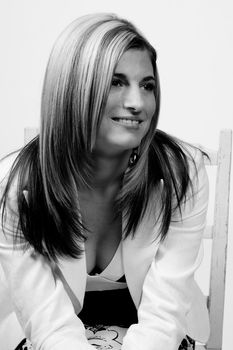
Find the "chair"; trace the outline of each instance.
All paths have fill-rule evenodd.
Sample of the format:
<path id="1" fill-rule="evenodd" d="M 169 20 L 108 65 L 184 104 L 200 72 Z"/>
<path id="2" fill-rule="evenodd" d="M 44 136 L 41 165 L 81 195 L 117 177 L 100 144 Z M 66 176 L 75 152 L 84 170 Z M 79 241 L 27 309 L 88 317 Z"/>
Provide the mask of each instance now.
<path id="1" fill-rule="evenodd" d="M 223 323 L 224 309 L 225 285 L 227 247 L 228 225 L 229 205 L 230 183 L 232 136 L 232 130 L 222 130 L 220 134 L 218 151 L 209 150 L 199 146 L 201 148 L 208 154 L 209 158 L 205 157 L 205 163 L 207 167 L 216 167 L 216 173 L 215 195 L 214 204 L 214 219 L 212 225 L 207 225 L 204 235 L 204 239 L 212 240 L 212 250 L 210 266 L 210 279 L 209 292 L 207 298 L 207 304 L 209 312 L 211 332 L 207 344 L 196 344 L 196 350 L 222 350 Z M 25 128 L 25 143 L 31 140 L 37 133 L 39 129 L 31 128 Z"/>
<path id="2" fill-rule="evenodd" d="M 37 136 L 37 135 L 39 131 L 39 129 L 34 127 L 28 127 L 24 128 L 24 142 L 25 144 L 29 142 L 31 140 L 36 136 Z"/>
<path id="3" fill-rule="evenodd" d="M 209 312 L 210 322 L 210 336 L 207 344 L 199 345 L 195 346 L 197 350 L 207 349 L 208 350 L 222 350 L 223 323 L 224 309 L 225 285 L 227 249 L 228 229 L 229 202 L 230 186 L 231 157 L 232 143 L 232 130 L 222 130 L 220 134 L 218 151 L 203 150 L 208 154 L 209 158 L 205 158 L 205 162 L 207 167 L 207 172 L 209 166 L 217 167 L 216 172 L 215 197 L 214 202 L 214 219 L 212 225 L 207 225 L 204 235 L 204 239 L 212 240 L 212 248 L 210 272 L 209 294 L 207 298 L 207 304 Z"/>

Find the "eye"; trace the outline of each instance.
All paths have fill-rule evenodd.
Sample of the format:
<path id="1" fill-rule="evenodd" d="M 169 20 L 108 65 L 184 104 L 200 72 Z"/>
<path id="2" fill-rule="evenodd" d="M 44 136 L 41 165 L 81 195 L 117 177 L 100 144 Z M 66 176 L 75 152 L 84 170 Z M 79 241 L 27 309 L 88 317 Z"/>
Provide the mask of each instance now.
<path id="1" fill-rule="evenodd" d="M 118 78 L 113 78 L 112 81 L 112 86 L 117 87 L 122 87 L 123 86 L 123 82 Z"/>
<path id="2" fill-rule="evenodd" d="M 155 91 L 155 87 L 156 89 L 155 84 L 156 83 L 150 82 L 146 82 L 142 84 L 142 86 L 145 90 L 150 91 Z"/>

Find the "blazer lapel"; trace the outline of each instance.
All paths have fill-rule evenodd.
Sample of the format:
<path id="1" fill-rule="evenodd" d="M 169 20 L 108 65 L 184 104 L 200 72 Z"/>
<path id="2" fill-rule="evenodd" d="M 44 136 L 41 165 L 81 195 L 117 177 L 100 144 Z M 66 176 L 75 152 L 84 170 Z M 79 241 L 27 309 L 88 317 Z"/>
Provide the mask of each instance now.
<path id="1" fill-rule="evenodd" d="M 73 258 L 65 259 L 61 259 L 63 258 L 58 259 L 58 264 L 54 264 L 53 267 L 54 273 L 62 280 L 64 287 L 70 298 L 77 314 L 79 313 L 82 307 L 83 303 L 86 285 L 86 259 L 84 247 L 84 242 L 82 247 L 83 253 L 80 259 L 71 259 Z M 28 202 L 28 191 L 24 189 L 23 193 L 27 202 Z"/>
<path id="2" fill-rule="evenodd" d="M 71 259 L 73 258 L 65 259 L 59 259 L 59 262 L 56 268 L 56 273 L 59 275 L 70 298 L 77 314 L 79 313 L 82 307 L 85 293 L 86 285 L 86 258 L 84 248 L 83 253 L 80 259 Z"/>
<path id="3" fill-rule="evenodd" d="M 138 307 L 140 302 L 144 280 L 148 270 L 157 251 L 158 247 L 158 240 L 155 238 L 157 237 L 159 224 L 155 222 L 156 218 L 155 213 L 155 207 L 152 205 L 150 205 L 146 212 L 144 217 L 137 229 L 134 236 L 130 235 L 125 239 L 123 241 L 123 263 L 125 274 L 126 279 L 131 295 L 136 307 Z M 125 232 L 125 221 L 123 215 L 123 232 Z M 149 203 L 153 203 L 152 201 Z"/>

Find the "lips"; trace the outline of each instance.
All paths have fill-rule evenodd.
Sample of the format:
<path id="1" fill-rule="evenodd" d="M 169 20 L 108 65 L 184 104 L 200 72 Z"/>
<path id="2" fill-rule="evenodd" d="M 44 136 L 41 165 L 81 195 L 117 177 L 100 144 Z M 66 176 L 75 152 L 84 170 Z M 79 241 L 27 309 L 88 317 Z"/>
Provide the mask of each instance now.
<path id="1" fill-rule="evenodd" d="M 126 126 L 133 127 L 138 127 L 142 122 L 142 120 L 131 117 L 112 117 L 114 118 L 110 118 L 115 122 Z"/>

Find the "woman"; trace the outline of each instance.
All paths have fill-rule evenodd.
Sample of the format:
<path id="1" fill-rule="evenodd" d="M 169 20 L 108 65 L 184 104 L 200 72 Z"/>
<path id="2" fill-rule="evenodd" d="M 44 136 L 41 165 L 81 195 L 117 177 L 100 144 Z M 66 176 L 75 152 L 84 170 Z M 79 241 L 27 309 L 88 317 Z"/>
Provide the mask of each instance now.
<path id="1" fill-rule="evenodd" d="M 206 218 L 208 195 L 208 185 L 201 152 L 156 129 L 160 104 L 160 89 L 156 63 L 156 51 L 132 24 L 111 14 L 95 14 L 82 17 L 73 22 L 59 37 L 52 51 L 47 68 L 42 97 L 40 134 L 18 153 L 5 158 L 0 165 L 2 196 L 2 223 L 0 255 L 13 312 L 17 317 L 24 334 L 32 343 L 34 349 L 93 349 L 86 339 L 84 324 L 92 325 L 99 324 L 124 326 L 128 328 L 122 344 L 122 350 L 156 349 L 177 350 L 186 334 L 203 342 L 208 336 L 208 319 L 204 299 L 194 280 L 194 274 L 202 258 L 201 241 Z"/>

